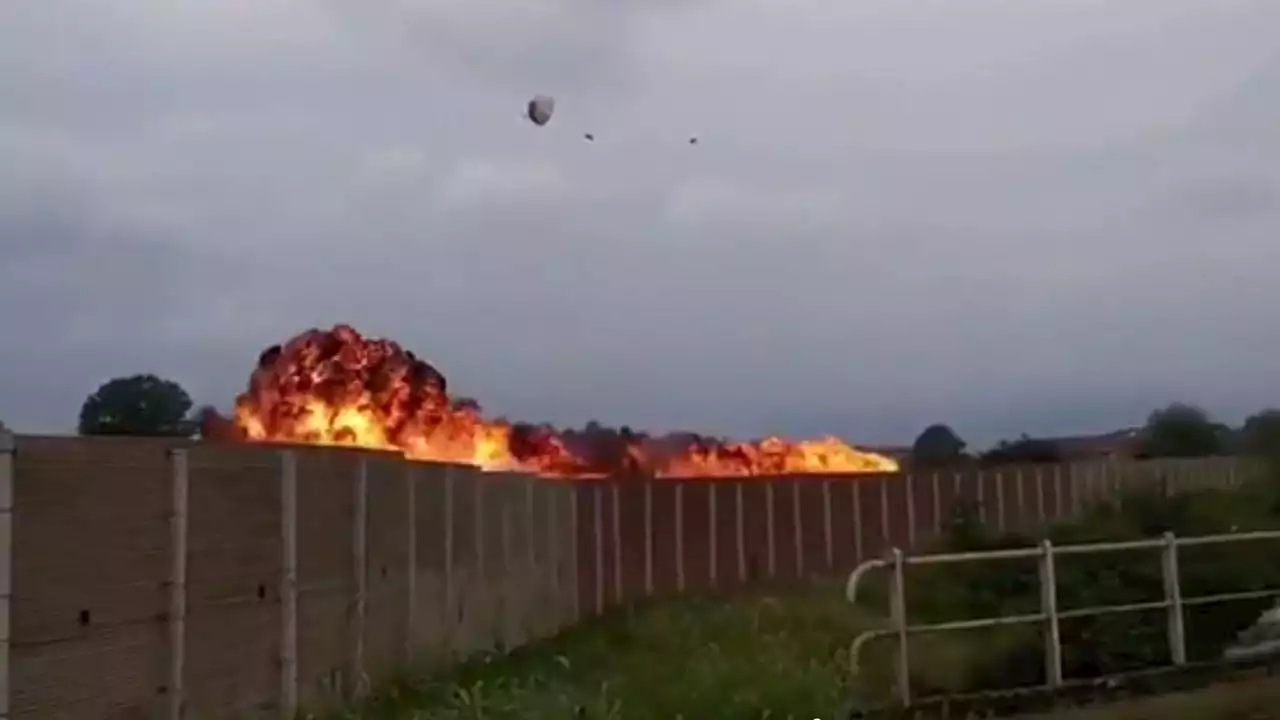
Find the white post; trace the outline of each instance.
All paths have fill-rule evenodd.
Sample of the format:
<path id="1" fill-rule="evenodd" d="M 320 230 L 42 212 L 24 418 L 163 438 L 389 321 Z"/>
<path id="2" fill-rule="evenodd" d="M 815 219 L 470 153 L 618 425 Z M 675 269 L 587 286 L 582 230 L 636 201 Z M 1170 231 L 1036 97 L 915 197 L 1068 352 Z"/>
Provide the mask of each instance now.
<path id="1" fill-rule="evenodd" d="M 1046 674 L 1046 682 L 1052 689 L 1061 686 L 1063 679 L 1061 645 L 1057 599 L 1056 576 L 1053 545 L 1046 539 L 1041 542 L 1041 554 L 1039 560 L 1039 574 L 1041 597 L 1041 610 L 1044 626 L 1044 651 Z"/>
<path id="2" fill-rule="evenodd" d="M 185 689 L 184 682 L 187 590 L 188 502 L 189 474 L 188 451 L 184 449 L 172 449 L 170 455 L 172 477 L 170 526 L 171 564 L 169 583 L 169 603 L 168 628 L 170 645 L 168 686 L 167 690 L 168 716 L 171 720 L 182 720 L 185 700 Z"/>
<path id="3" fill-rule="evenodd" d="M 0 428 L 0 720 L 7 720 L 10 716 L 10 645 L 12 581 L 13 530 L 12 525 L 15 474 L 14 461 L 16 446 L 14 435 L 7 430 Z"/>
<path id="4" fill-rule="evenodd" d="M 368 518 L 367 491 L 368 471 L 366 458 L 361 457 L 358 462 L 356 475 L 353 482 L 354 496 L 352 526 L 352 564 L 354 599 L 349 627 L 350 659 L 350 689 L 352 697 L 357 697 L 363 692 L 365 676 L 364 638 L 367 603 L 367 524 Z"/>
<path id="5" fill-rule="evenodd" d="M 404 660 L 406 664 L 412 662 L 419 636 L 416 581 L 417 565 L 416 516 L 416 496 L 417 466 L 405 460 L 406 466 L 405 479 L 407 527 L 406 532 L 406 607 L 404 649 Z"/>
<path id="6" fill-rule="evenodd" d="M 287 720 L 296 716 L 298 701 L 298 654 L 297 621 L 298 580 L 297 571 L 297 475 L 296 454 L 292 451 L 283 451 L 281 456 L 280 494 L 281 498 L 281 558 L 282 566 L 279 591 L 281 599 L 280 700 L 281 716 Z"/>
<path id="7" fill-rule="evenodd" d="M 1171 658 L 1174 665 L 1182 666 L 1187 663 L 1184 622 L 1183 604 L 1181 599 L 1177 539 L 1171 531 L 1163 534 L 1164 545 L 1162 551 L 1162 572 L 1167 610 L 1167 632 Z"/>
<path id="8" fill-rule="evenodd" d="M 903 707 L 910 706 L 911 700 L 908 625 L 905 594 L 905 557 L 901 550 L 895 547 L 891 551 L 893 579 L 890 598 L 890 614 L 896 633 L 898 646 L 896 671 L 899 700 Z"/>

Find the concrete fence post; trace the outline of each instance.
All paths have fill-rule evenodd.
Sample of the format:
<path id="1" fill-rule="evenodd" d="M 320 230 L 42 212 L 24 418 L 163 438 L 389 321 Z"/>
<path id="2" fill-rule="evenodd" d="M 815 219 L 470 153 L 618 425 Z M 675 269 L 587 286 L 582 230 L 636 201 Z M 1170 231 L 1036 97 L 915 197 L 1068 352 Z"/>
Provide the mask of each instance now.
<path id="1" fill-rule="evenodd" d="M 824 479 L 821 484 L 822 498 L 824 551 L 825 566 L 828 571 L 835 569 L 834 552 L 832 498 L 832 481 Z"/>
<path id="2" fill-rule="evenodd" d="M 583 613 L 581 595 L 584 590 L 581 586 L 583 567 L 580 544 L 581 525 L 582 521 L 580 506 L 580 500 L 583 495 L 581 489 L 583 485 L 576 483 L 568 485 L 572 489 L 569 506 L 570 513 L 570 545 L 568 552 L 572 566 L 573 589 L 571 594 L 572 600 L 572 613 L 574 622 L 581 620 Z"/>
<path id="3" fill-rule="evenodd" d="M 979 522 L 985 526 L 988 521 L 988 517 L 985 484 L 986 486 L 986 471 L 979 469 L 974 476 L 976 484 L 975 491 Z"/>
<path id="4" fill-rule="evenodd" d="M 168 716 L 171 720 L 179 720 L 183 717 L 185 700 L 185 659 L 187 587 L 188 505 L 189 475 L 188 453 L 187 449 L 174 449 L 169 452 L 172 478 L 170 521 L 170 538 L 171 560 L 169 583 L 169 603 L 168 622 L 169 644 L 169 672 L 167 688 Z"/>
<path id="5" fill-rule="evenodd" d="M 676 483 L 674 497 L 675 549 L 677 592 L 684 592 L 686 588 L 685 554 L 684 543 L 684 533 L 685 529 L 684 518 L 683 497 L 684 483 Z"/>
<path id="6" fill-rule="evenodd" d="M 297 457 L 294 451 L 284 451 L 280 453 L 281 459 L 280 489 L 281 503 L 281 573 L 279 590 L 281 605 L 280 685 L 279 691 L 281 716 L 287 719 L 296 717 L 298 702 L 298 646 L 297 623 L 298 582 L 297 561 Z"/>
<path id="7" fill-rule="evenodd" d="M 7 720 L 10 716 L 10 643 L 12 583 L 13 529 L 12 517 L 15 479 L 14 458 L 16 447 L 14 435 L 0 426 L 0 720 Z"/>
<path id="8" fill-rule="evenodd" d="M 892 544 L 891 523 L 891 519 L 889 499 L 889 479 L 884 476 L 878 476 L 879 484 L 880 526 L 882 547 L 887 547 Z"/>
<path id="9" fill-rule="evenodd" d="M 655 592 L 654 569 L 654 552 L 653 513 L 653 492 L 654 482 L 652 478 L 647 478 L 644 486 L 643 521 L 644 551 L 644 577 L 645 597 L 651 597 Z"/>
<path id="10" fill-rule="evenodd" d="M 1020 467 L 1014 471 L 1013 477 L 1015 485 L 1015 504 L 1016 510 L 1014 517 L 1013 527 L 1018 530 L 1024 530 L 1028 524 L 1026 516 L 1027 512 L 1025 493 L 1025 475 Z"/>
<path id="11" fill-rule="evenodd" d="M 770 580 L 776 576 L 776 555 L 777 549 L 776 545 L 775 492 L 775 481 L 769 480 L 765 482 L 766 518 L 767 573 Z"/>
<path id="12" fill-rule="evenodd" d="M 625 601 L 623 581 L 623 557 L 620 501 L 621 489 L 619 484 L 615 481 L 611 486 L 611 533 L 612 545 L 614 602 L 620 605 Z"/>
<path id="13" fill-rule="evenodd" d="M 416 464 L 405 461 L 405 496 L 407 525 L 406 529 L 405 596 L 405 633 L 403 651 L 404 656 L 403 661 L 407 664 L 412 662 L 421 633 L 418 618 L 417 577 L 417 492 L 418 468 Z"/>
<path id="14" fill-rule="evenodd" d="M 735 485 L 735 544 L 738 578 L 739 582 L 745 584 L 748 580 L 745 534 L 744 497 L 745 484 L 739 480 Z"/>
<path id="15" fill-rule="evenodd" d="M 353 486 L 352 549 L 353 596 L 349 618 L 349 680 L 348 695 L 352 698 L 358 698 L 365 689 L 365 624 L 367 604 L 368 467 L 366 458 L 361 457 L 358 462 Z"/>
<path id="16" fill-rule="evenodd" d="M 941 500 L 940 477 L 936 471 L 931 474 L 931 498 L 932 504 L 933 538 L 941 537 L 943 530 L 943 521 L 941 511 L 942 504 Z"/>
<path id="17" fill-rule="evenodd" d="M 856 563 L 860 563 L 865 559 L 863 518 L 861 496 L 862 481 L 852 479 L 851 498 L 853 521 L 852 525 L 854 534 L 853 540 L 855 548 Z"/>
<path id="18" fill-rule="evenodd" d="M 1044 485 L 1043 468 L 1041 465 L 1036 465 L 1034 472 L 1034 484 L 1036 496 L 1037 517 L 1037 521 L 1042 527 L 1048 520 L 1047 509 L 1044 494 L 1045 489 Z"/>
<path id="19" fill-rule="evenodd" d="M 794 558 L 797 577 L 802 579 L 805 575 L 804 550 L 804 534 L 802 525 L 801 490 L 801 483 L 797 481 L 791 481 L 793 541 Z"/>
<path id="20" fill-rule="evenodd" d="M 443 573 L 444 596 L 442 626 L 446 630 L 449 653 L 454 653 L 458 650 L 459 640 L 457 594 L 455 575 L 456 550 L 455 539 L 455 518 L 454 514 L 455 502 L 455 465 L 445 465 L 443 472 L 443 519 L 440 539 L 444 546 Z"/>
<path id="21" fill-rule="evenodd" d="M 915 473 L 908 473 L 904 478 L 905 484 L 904 488 L 905 498 L 904 503 L 905 507 L 907 547 L 911 550 L 917 549 L 917 516 L 915 500 Z M 888 483 L 886 480 L 885 486 L 887 494 Z"/>
<path id="22" fill-rule="evenodd" d="M 994 474 L 997 509 L 997 531 L 1001 533 L 1006 532 L 1008 528 L 1007 521 L 1005 498 L 1004 477 L 1002 472 L 997 470 Z"/>
<path id="23" fill-rule="evenodd" d="M 604 495 L 602 486 L 595 483 L 591 489 L 593 500 L 593 517 L 592 536 L 594 548 L 593 556 L 595 573 L 595 611 L 598 615 L 605 611 L 605 589 L 607 585 L 607 581 L 605 577 L 603 511 Z"/>
<path id="24" fill-rule="evenodd" d="M 714 589 L 718 584 L 718 520 L 717 493 L 718 481 L 713 481 L 708 484 L 708 572 L 709 586 Z"/>

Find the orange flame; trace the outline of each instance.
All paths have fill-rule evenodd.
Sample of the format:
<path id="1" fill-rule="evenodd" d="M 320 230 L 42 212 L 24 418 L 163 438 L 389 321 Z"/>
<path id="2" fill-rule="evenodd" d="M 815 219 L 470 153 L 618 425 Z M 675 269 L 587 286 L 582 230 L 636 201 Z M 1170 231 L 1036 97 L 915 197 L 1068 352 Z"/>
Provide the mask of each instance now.
<path id="1" fill-rule="evenodd" d="M 753 443 L 718 441 L 692 435 L 647 436 L 622 429 L 587 428 L 581 431 L 557 431 L 549 427 L 486 420 L 474 400 L 450 400 L 443 374 L 391 341 L 365 338 L 348 326 L 336 326 L 330 331 L 310 330 L 264 352 L 245 392 L 238 397 L 232 425 L 236 436 L 250 441 L 307 443 L 398 450 L 413 459 L 467 463 L 491 471 L 519 471 L 558 476 L 595 476 L 619 474 L 650 474 L 673 477 L 734 477 L 783 474 L 893 472 L 899 467 L 893 458 L 856 449 L 833 437 L 794 443 L 775 436 Z"/>

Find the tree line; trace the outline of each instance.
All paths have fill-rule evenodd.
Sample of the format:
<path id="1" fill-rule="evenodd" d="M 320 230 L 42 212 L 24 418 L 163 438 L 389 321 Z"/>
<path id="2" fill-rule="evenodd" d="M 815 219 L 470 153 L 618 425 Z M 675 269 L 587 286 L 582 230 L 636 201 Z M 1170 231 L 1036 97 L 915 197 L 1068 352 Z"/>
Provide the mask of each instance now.
<path id="1" fill-rule="evenodd" d="M 1270 455 L 1280 452 L 1280 409 L 1268 408 L 1252 414 L 1237 428 L 1216 420 L 1204 409 L 1185 403 L 1174 403 L 1150 413 L 1142 427 L 1135 430 L 1132 437 L 1116 443 L 1128 443 L 1127 456 L 1137 458 L 1207 457 L 1229 455 Z M 910 460 L 915 466 L 944 466 L 976 462 L 986 464 L 1056 463 L 1071 459 L 1072 452 L 1059 440 L 1031 437 L 1025 434 L 1013 439 L 1002 440 L 983 452 L 969 453 L 966 442 L 947 424 L 934 424 L 926 428 L 912 444 Z"/>

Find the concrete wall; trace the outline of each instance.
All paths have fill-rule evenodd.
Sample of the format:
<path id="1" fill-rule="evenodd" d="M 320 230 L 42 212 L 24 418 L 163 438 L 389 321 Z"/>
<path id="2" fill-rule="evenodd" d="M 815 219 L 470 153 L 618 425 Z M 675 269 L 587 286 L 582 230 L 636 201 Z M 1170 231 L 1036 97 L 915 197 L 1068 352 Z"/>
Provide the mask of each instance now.
<path id="1" fill-rule="evenodd" d="M 1163 479 L 1181 487 L 1238 483 L 1251 469 L 1238 459 L 1012 468 L 983 473 L 638 482 L 558 481 L 511 474 L 480 474 L 470 467 L 410 462 L 394 455 L 329 448 L 234 446 L 148 439 L 0 437 L 0 718 L 110 719 L 279 716 L 297 705 L 322 706 L 360 692 L 407 663 L 441 664 L 478 651 L 510 648 L 556 632 L 585 615 L 645 596 L 842 573 L 891 546 L 920 547 L 942 531 L 959 501 L 977 502 L 987 522 L 1009 529 L 1032 527 L 1113 495 L 1116 487 Z"/>

